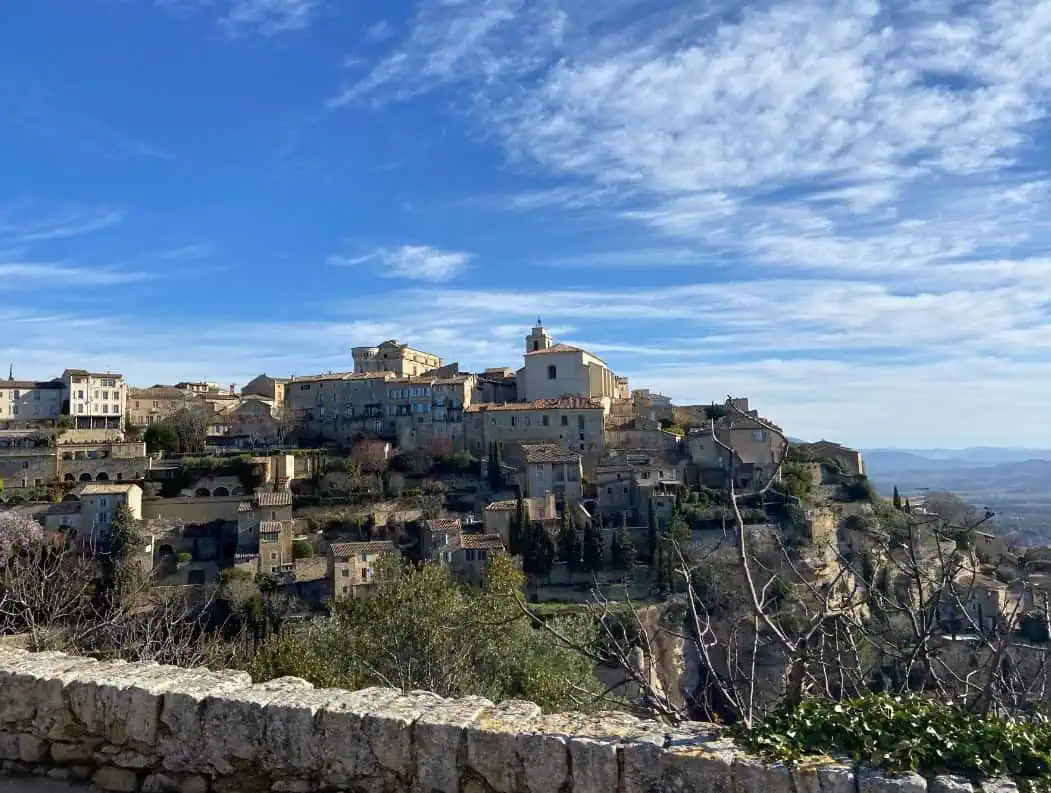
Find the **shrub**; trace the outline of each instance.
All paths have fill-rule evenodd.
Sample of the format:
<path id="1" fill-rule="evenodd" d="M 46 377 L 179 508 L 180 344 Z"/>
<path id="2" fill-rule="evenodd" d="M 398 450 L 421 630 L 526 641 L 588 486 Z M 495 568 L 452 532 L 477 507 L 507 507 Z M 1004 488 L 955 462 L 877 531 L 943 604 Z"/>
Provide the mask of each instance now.
<path id="1" fill-rule="evenodd" d="M 177 555 L 177 559 L 180 564 L 184 564 L 192 561 L 192 554 L 187 552 L 182 552 Z"/>
<path id="2" fill-rule="evenodd" d="M 313 549 L 309 541 L 303 540 L 295 540 L 292 545 L 292 553 L 293 559 L 305 559 L 313 557 Z"/>
<path id="3" fill-rule="evenodd" d="M 915 770 L 924 774 L 955 773 L 975 779 L 1002 776 L 1045 778 L 1051 774 L 1051 721 L 1037 716 L 1030 720 L 1004 720 L 919 696 L 891 696 L 879 694 L 842 702 L 806 701 L 795 708 L 776 711 L 750 730 L 739 729 L 740 742 L 765 758 L 793 762 L 810 755 L 838 754 L 891 771 Z"/>
<path id="4" fill-rule="evenodd" d="M 866 476 L 861 475 L 843 483 L 842 488 L 843 499 L 850 502 L 860 502 L 862 501 L 873 502 L 879 498 L 873 486 Z"/>

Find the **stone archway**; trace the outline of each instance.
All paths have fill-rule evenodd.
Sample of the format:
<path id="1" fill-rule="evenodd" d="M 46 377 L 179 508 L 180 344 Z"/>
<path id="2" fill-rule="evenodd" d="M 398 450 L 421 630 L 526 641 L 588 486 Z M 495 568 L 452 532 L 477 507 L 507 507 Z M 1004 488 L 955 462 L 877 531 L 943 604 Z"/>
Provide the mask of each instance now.
<path id="1" fill-rule="evenodd" d="M 79 481 L 84 482 L 89 482 L 93 479 L 90 473 L 85 472 L 80 475 Z"/>
<path id="2" fill-rule="evenodd" d="M 96 474 L 95 480 L 101 482 L 105 482 L 109 481 L 109 476 L 107 472 L 103 471 Z"/>
<path id="3" fill-rule="evenodd" d="M 212 494 L 215 497 L 225 497 L 230 495 L 229 490 L 225 487 L 220 486 L 215 488 Z"/>
<path id="4" fill-rule="evenodd" d="M 195 492 L 195 496 L 200 497 L 209 497 L 212 495 L 211 491 L 207 488 L 197 488 Z"/>
<path id="5" fill-rule="evenodd" d="M 64 481 L 69 482 L 74 482 L 76 481 L 76 477 L 72 474 L 67 472 L 64 476 Z"/>

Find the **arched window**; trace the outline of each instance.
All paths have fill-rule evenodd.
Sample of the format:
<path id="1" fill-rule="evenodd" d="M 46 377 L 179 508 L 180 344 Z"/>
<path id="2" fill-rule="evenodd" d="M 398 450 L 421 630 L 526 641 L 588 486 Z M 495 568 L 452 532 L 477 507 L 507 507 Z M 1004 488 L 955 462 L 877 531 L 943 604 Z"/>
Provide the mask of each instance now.
<path id="1" fill-rule="evenodd" d="M 109 481 L 109 477 L 108 473 L 104 472 L 99 472 L 96 476 L 96 481 Z"/>
<path id="2" fill-rule="evenodd" d="M 557 378 L 557 367 L 554 365 L 549 365 L 547 368 L 547 376 L 549 380 L 553 380 Z"/>
<path id="3" fill-rule="evenodd" d="M 539 349 L 539 341 L 534 340 L 533 345 L 533 351 L 538 351 Z"/>

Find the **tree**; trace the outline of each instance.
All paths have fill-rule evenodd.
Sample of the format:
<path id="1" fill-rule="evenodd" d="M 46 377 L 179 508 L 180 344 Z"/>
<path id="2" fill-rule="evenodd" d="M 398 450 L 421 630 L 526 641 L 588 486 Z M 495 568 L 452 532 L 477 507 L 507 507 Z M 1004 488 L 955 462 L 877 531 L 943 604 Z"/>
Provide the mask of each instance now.
<path id="1" fill-rule="evenodd" d="M 549 533 L 541 525 L 531 523 L 524 540 L 523 564 L 523 572 L 542 578 L 549 576 L 552 568 L 555 556 L 555 545 Z"/>
<path id="2" fill-rule="evenodd" d="M 898 487 L 895 485 L 893 489 L 892 504 L 894 509 L 901 510 L 902 508 L 902 501 L 899 492 Z"/>
<path id="3" fill-rule="evenodd" d="M 502 469 L 502 455 L 500 445 L 495 442 L 490 445 L 490 450 L 488 466 L 488 482 L 490 489 L 496 492 L 504 488 L 504 481 Z"/>
<path id="4" fill-rule="evenodd" d="M 180 452 L 179 439 L 174 428 L 168 423 L 162 421 L 150 425 L 146 430 L 143 438 L 146 444 L 147 451 L 151 453 L 161 452 L 166 453 L 175 453 Z"/>
<path id="5" fill-rule="evenodd" d="M 648 505 L 648 521 L 647 552 L 648 562 L 651 567 L 656 567 L 658 560 L 659 540 L 660 538 L 659 527 L 655 501 L 651 498 Z"/>
<path id="6" fill-rule="evenodd" d="M 615 569 L 632 574 L 637 558 L 637 551 L 629 528 L 621 527 L 613 538 L 611 552 L 611 564 Z"/>
<path id="7" fill-rule="evenodd" d="M 603 569 L 605 559 L 604 546 L 601 531 L 593 522 L 589 522 L 585 528 L 584 533 L 582 554 L 583 560 L 583 566 L 586 571 L 594 575 Z"/>
<path id="8" fill-rule="evenodd" d="M 521 492 L 518 493 L 516 500 L 515 512 L 511 520 L 509 533 L 508 550 L 512 556 L 522 555 L 525 549 L 525 545 L 530 529 L 531 522 L 529 516 L 528 510 Z"/>

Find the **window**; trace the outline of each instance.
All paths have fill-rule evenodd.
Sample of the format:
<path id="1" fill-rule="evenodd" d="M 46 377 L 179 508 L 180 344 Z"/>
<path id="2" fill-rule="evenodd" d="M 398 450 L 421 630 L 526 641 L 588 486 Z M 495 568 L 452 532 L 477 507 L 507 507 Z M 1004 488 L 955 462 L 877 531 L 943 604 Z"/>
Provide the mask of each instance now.
<path id="1" fill-rule="evenodd" d="M 546 427 L 547 426 L 549 426 L 549 416 L 545 415 L 543 416 L 542 417 L 542 425 Z"/>
<path id="2" fill-rule="evenodd" d="M 274 562 L 277 558 L 277 553 L 275 552 L 271 552 L 270 555 L 270 560 Z"/>
<path id="3" fill-rule="evenodd" d="M 565 472 L 562 467 L 554 468 L 554 476 L 553 478 L 555 482 L 563 482 L 565 479 Z"/>
<path id="4" fill-rule="evenodd" d="M 22 463 L 22 467 L 23 469 L 27 469 L 29 468 L 29 464 L 28 461 L 23 461 Z"/>
<path id="5" fill-rule="evenodd" d="M 98 515 L 98 524 L 105 524 L 109 522 L 109 516 L 108 512 L 99 512 Z"/>
<path id="6" fill-rule="evenodd" d="M 514 415 L 513 414 L 510 418 L 510 423 L 512 427 L 517 426 L 517 419 L 518 417 Z"/>
<path id="7" fill-rule="evenodd" d="M 579 441 L 584 441 L 585 439 L 585 435 L 582 431 L 580 434 L 579 432 Z"/>
<path id="8" fill-rule="evenodd" d="M 19 406 L 17 404 L 12 406 L 12 414 L 14 415 L 18 415 L 19 410 Z"/>
<path id="9" fill-rule="evenodd" d="M 33 393 L 33 397 L 34 401 L 40 401 L 41 397 L 41 395 L 40 391 L 34 391 Z"/>
<path id="10" fill-rule="evenodd" d="M 105 414 L 109 412 L 108 410 L 109 406 L 107 404 L 103 404 L 101 412 Z"/>
<path id="11" fill-rule="evenodd" d="M 360 561 L 365 562 L 369 561 L 368 560 L 368 554 L 366 553 L 361 553 L 360 556 Z"/>
<path id="12" fill-rule="evenodd" d="M 107 391 L 102 391 L 102 397 L 100 397 L 104 400 L 108 400 L 109 398 L 109 392 Z"/>
<path id="13" fill-rule="evenodd" d="M 344 594 L 348 594 L 349 588 L 349 587 L 345 585 L 343 586 L 342 587 L 342 593 Z"/>
<path id="14" fill-rule="evenodd" d="M 103 387 L 112 388 L 116 387 L 116 378 L 103 378 L 102 383 Z"/>
<path id="15" fill-rule="evenodd" d="M 562 415 L 561 418 L 561 425 L 564 426 L 568 426 L 569 423 L 567 415 Z"/>
<path id="16" fill-rule="evenodd" d="M 13 398 L 17 400 L 18 398 L 19 400 L 21 391 L 16 389 L 13 393 Z"/>
<path id="17" fill-rule="evenodd" d="M 613 489 L 612 487 L 607 487 L 607 495 L 612 495 Z"/>
<path id="18" fill-rule="evenodd" d="M 100 506 L 104 508 L 107 507 L 108 503 L 107 504 L 108 500 L 106 498 L 102 498 L 101 500 L 100 498 Z"/>
<path id="19" fill-rule="evenodd" d="M 301 384 L 300 386 L 300 390 L 302 391 L 306 391 L 310 390 L 310 384 Z"/>
<path id="20" fill-rule="evenodd" d="M 764 430 L 752 430 L 752 441 L 761 443 L 767 441 L 767 432 Z"/>
<path id="21" fill-rule="evenodd" d="M 368 577 L 369 570 L 367 567 L 363 567 L 362 569 L 361 567 L 361 572 L 360 576 L 362 580 L 367 580 L 369 576 Z"/>
<path id="22" fill-rule="evenodd" d="M 577 419 L 578 430 L 583 432 L 585 428 L 585 416 L 582 414 L 578 414 Z"/>
<path id="23" fill-rule="evenodd" d="M 349 568 L 345 567 L 341 569 L 341 577 L 346 578 L 350 577 L 349 576 Z"/>
<path id="24" fill-rule="evenodd" d="M 533 351 L 538 351 L 539 349 L 539 341 L 533 341 Z"/>
<path id="25" fill-rule="evenodd" d="M 547 368 L 547 377 L 549 380 L 553 380 L 557 378 L 557 367 L 554 365 L 549 365 Z"/>
<path id="26" fill-rule="evenodd" d="M 93 393 L 93 398 L 95 399 L 99 399 L 99 397 L 100 393 L 98 389 L 95 389 Z"/>

